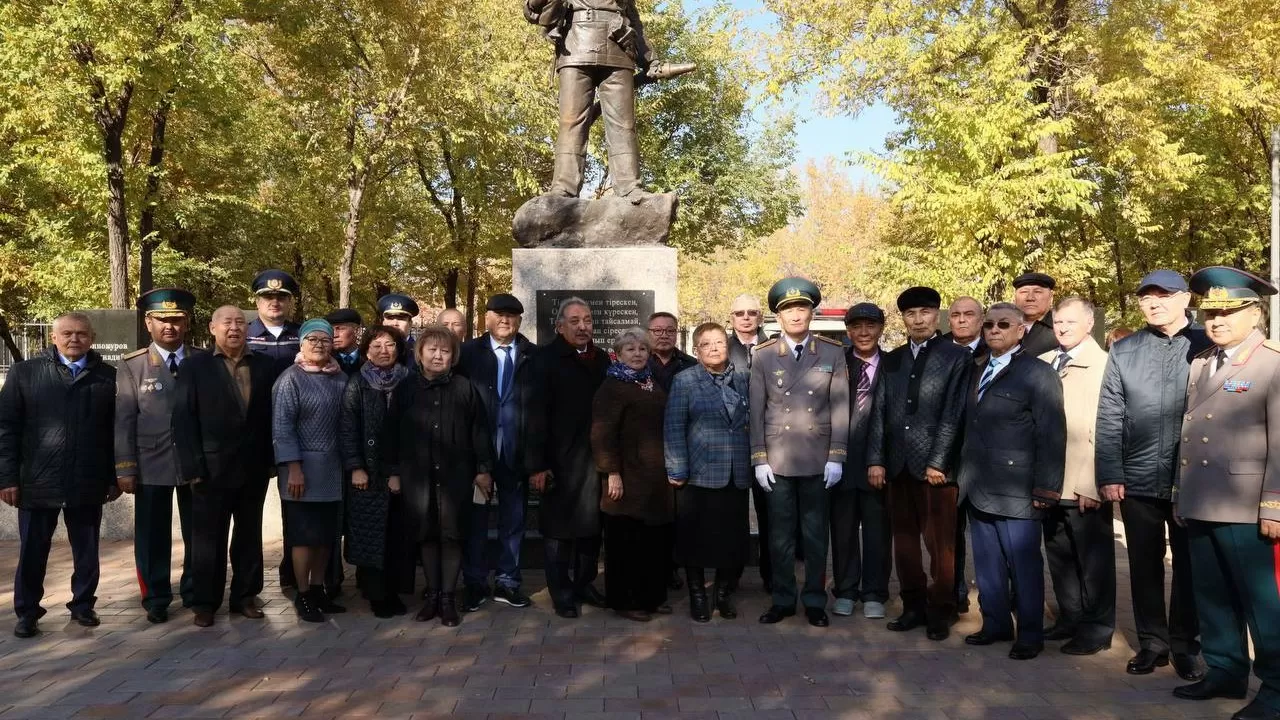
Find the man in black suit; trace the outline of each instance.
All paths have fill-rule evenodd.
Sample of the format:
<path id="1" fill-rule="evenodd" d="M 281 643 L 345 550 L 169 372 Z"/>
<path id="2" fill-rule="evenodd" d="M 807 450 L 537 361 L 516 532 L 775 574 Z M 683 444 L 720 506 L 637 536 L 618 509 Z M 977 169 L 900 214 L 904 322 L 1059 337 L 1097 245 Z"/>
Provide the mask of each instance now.
<path id="1" fill-rule="evenodd" d="M 510 294 L 502 293 L 489 298 L 486 307 L 486 333 L 461 345 L 457 372 L 471 380 L 483 400 L 495 445 L 496 462 L 493 472 L 497 501 L 497 523 L 499 550 L 495 571 L 494 600 L 522 609 L 533 604 L 521 591 L 520 551 L 524 535 L 529 473 L 523 460 L 532 378 L 530 362 L 536 349 L 520 331 L 524 309 L 522 303 Z M 479 608 L 489 597 L 487 552 L 489 505 L 473 504 L 464 552 L 464 610 L 473 611 Z"/>
<path id="2" fill-rule="evenodd" d="M 325 318 L 333 328 L 333 356 L 345 374 L 349 377 L 357 373 L 364 362 L 359 350 L 362 318 L 358 311 L 348 308 L 340 308 L 329 313 Z"/>
<path id="3" fill-rule="evenodd" d="M 758 298 L 745 292 L 734 299 L 730 311 L 729 355 L 730 361 L 736 369 L 749 375 L 755 347 L 769 339 L 762 329 L 763 313 Z M 772 594 L 772 566 L 769 552 L 768 541 L 771 525 L 769 519 L 767 494 L 754 482 L 751 486 L 752 502 L 756 518 L 759 555 L 759 569 L 765 594 Z M 736 579 L 731 585 L 736 591 L 737 585 Z"/>
<path id="4" fill-rule="evenodd" d="M 1022 311 L 1010 303 L 996 303 L 988 312 L 982 328 L 991 355 L 968 399 L 965 433 L 958 476 L 962 496 L 968 501 L 975 565 L 983 622 L 982 629 L 964 638 L 968 645 L 982 645 L 1015 640 L 1008 657 L 1021 660 L 1035 658 L 1043 648 L 1044 571 L 1041 551 L 1042 515 L 1060 500 L 1066 451 L 1066 423 L 1061 384 L 1052 367 L 1018 347 L 1025 334 Z M 1010 578 L 1016 605 L 1016 640 L 1010 617 Z"/>
<path id="5" fill-rule="evenodd" d="M 1045 273 L 1027 272 L 1015 278 L 1012 284 L 1015 289 L 1014 304 L 1024 316 L 1023 324 L 1025 333 L 1021 340 L 1021 347 L 1028 355 L 1037 356 L 1057 348 L 1057 340 L 1053 328 L 1052 309 L 1054 302 L 1055 279 Z"/>
<path id="6" fill-rule="evenodd" d="M 235 527 L 230 546 L 232 572 L 230 611 L 257 620 L 264 616 L 253 600 L 263 587 L 262 511 L 273 463 L 271 397 L 275 368 L 270 357 L 246 350 L 246 318 L 236 306 L 223 306 L 216 310 L 208 326 L 216 344 L 213 352 L 189 355 L 180 365 L 173 417 L 176 444 L 182 479 L 192 485 L 192 573 L 195 578 L 194 597 L 195 625 L 209 628 L 222 601 L 226 582 L 228 537 L 232 518 Z"/>
<path id="7" fill-rule="evenodd" d="M 908 332 L 908 342 L 883 357 L 880 381 L 876 387 L 867 446 L 868 484 L 877 489 L 888 486 L 894 553 L 904 606 L 903 615 L 887 624 L 891 631 L 907 631 L 927 623 L 927 636 L 936 642 L 947 638 L 956 608 L 955 575 L 955 548 L 958 489 L 950 476 L 958 453 L 967 383 L 972 362 L 968 352 L 944 339 L 936 329 L 941 299 L 933 288 L 912 287 L 900 294 L 897 303 Z M 925 573 L 920 546 L 922 536 L 930 558 L 929 574 Z"/>
<path id="8" fill-rule="evenodd" d="M 843 482 L 831 490 L 830 519 L 834 582 L 832 591 L 835 598 L 834 615 L 851 616 L 856 602 L 862 600 L 865 618 L 870 619 L 884 618 L 891 568 L 891 536 L 885 489 L 874 489 L 868 484 L 865 453 L 875 387 L 880 378 L 879 370 L 882 357 L 879 341 L 884 329 L 885 315 L 874 303 L 859 303 L 849 308 L 843 320 L 852 345 L 845 350 L 850 390 L 850 410 L 849 437 Z"/>

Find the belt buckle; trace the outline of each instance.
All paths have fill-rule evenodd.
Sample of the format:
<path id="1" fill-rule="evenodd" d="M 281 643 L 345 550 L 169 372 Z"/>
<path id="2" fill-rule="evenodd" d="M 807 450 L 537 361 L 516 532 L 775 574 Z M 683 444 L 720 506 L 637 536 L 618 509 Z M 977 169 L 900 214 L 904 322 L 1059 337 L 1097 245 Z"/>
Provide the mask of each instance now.
<path id="1" fill-rule="evenodd" d="M 586 17 L 584 18 L 584 22 L 591 22 L 596 19 L 595 14 L 596 12 L 594 8 L 584 10 Z"/>

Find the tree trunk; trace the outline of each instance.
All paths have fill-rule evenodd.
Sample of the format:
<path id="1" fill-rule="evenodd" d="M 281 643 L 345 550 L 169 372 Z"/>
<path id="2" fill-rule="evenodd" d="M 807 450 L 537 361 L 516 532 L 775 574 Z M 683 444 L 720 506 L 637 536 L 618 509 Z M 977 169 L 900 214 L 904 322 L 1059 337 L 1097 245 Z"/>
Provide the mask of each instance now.
<path id="1" fill-rule="evenodd" d="M 468 280 L 466 302 L 466 317 L 467 327 L 474 332 L 475 326 L 475 320 L 477 289 L 478 261 L 473 250 L 468 260 Z"/>
<path id="2" fill-rule="evenodd" d="M 298 283 L 302 285 L 305 278 L 305 265 L 303 256 L 298 246 L 294 244 L 293 251 L 293 259 L 294 261 L 293 276 Z M 298 322 L 305 318 L 305 314 L 304 305 L 305 297 L 301 292 L 294 300 L 294 320 Z"/>
<path id="3" fill-rule="evenodd" d="M 172 99 L 175 91 L 171 89 L 163 97 L 152 115 L 152 125 L 151 146 L 147 166 L 147 176 L 139 227 L 140 243 L 139 296 L 154 288 L 153 266 L 152 259 L 154 249 L 161 243 L 155 227 L 155 219 L 159 196 L 161 174 L 160 168 L 164 158 L 167 117 L 172 105 Z"/>
<path id="4" fill-rule="evenodd" d="M 355 171 L 354 165 L 348 183 L 348 211 L 344 231 L 344 240 L 343 253 L 339 273 L 339 295 L 338 299 L 340 307 L 349 307 L 352 275 L 358 240 L 361 206 L 363 199 L 367 174 Z"/>
<path id="5" fill-rule="evenodd" d="M 445 281 L 444 296 L 444 304 L 446 308 L 456 308 L 460 276 L 460 271 L 456 267 L 448 271 Z"/>
<path id="6" fill-rule="evenodd" d="M 108 205 L 107 218 L 110 283 L 110 300 L 112 308 L 126 308 L 130 307 L 129 294 L 129 248 L 128 225 L 122 143 L 124 125 L 123 121 L 103 131 L 104 157 L 107 168 Z"/>

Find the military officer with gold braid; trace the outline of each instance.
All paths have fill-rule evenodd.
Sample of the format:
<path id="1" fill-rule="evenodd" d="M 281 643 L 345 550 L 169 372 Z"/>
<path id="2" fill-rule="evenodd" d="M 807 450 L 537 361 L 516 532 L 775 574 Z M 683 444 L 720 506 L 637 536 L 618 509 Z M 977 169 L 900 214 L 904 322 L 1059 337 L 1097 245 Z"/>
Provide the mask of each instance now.
<path id="1" fill-rule="evenodd" d="M 135 495 L 135 560 L 142 601 L 149 621 L 157 624 L 168 620 L 168 607 L 172 601 L 171 566 L 173 497 L 176 493 L 184 553 L 179 591 L 184 606 L 193 603 L 193 580 L 190 570 L 191 548 L 191 487 L 181 479 L 172 430 L 173 397 L 180 363 L 191 353 L 202 352 L 185 344 L 196 300 L 189 291 L 162 287 L 141 295 L 137 305 L 145 314 L 145 324 L 152 341 L 148 346 L 124 356 L 118 366 L 115 419 L 115 450 L 117 483 L 123 492 Z"/>
<path id="2" fill-rule="evenodd" d="M 781 336 L 755 346 L 749 386 L 750 406 L 750 445 L 757 483 L 768 495 L 768 512 L 771 519 L 769 543 L 773 562 L 772 605 L 760 618 L 761 623 L 772 624 L 794 614 L 797 594 L 794 566 L 796 529 L 799 525 L 805 559 L 805 583 L 800 597 L 811 625 L 827 627 L 825 577 L 828 537 L 828 490 L 840 482 L 846 455 L 850 413 L 847 368 L 842 346 L 838 342 L 810 333 L 809 325 L 822 294 L 814 284 L 802 278 L 786 278 L 775 283 L 768 294 L 769 309 L 776 314 L 782 329 Z"/>
<path id="3" fill-rule="evenodd" d="M 1277 293 L 1277 288 L 1253 274 L 1227 267 L 1208 267 L 1191 277 L 1190 289 L 1203 297 L 1199 306 L 1205 317 L 1205 329 L 1214 346 L 1199 354 L 1191 364 L 1173 503 L 1175 519 L 1186 526 L 1203 653 L 1209 671 L 1201 681 L 1176 688 L 1173 694 L 1184 699 L 1244 698 L 1249 688 L 1249 636 L 1255 646 L 1252 668 L 1263 684 L 1252 702 L 1233 716 L 1233 720 L 1280 720 L 1280 429 L 1280 343 L 1266 339 L 1260 329 L 1263 297 Z"/>

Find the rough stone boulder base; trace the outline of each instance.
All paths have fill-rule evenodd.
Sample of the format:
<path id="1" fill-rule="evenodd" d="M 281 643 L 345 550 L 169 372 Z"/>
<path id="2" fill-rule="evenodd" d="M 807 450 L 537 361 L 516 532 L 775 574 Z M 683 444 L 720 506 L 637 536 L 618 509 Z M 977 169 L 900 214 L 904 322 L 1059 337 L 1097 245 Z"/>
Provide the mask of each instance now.
<path id="1" fill-rule="evenodd" d="M 544 247 L 555 248 L 599 248 L 665 245 L 676 213 L 677 199 L 674 194 L 645 194 L 634 203 L 632 198 L 608 196 L 598 199 L 569 198 L 543 195 L 531 199 L 518 209 L 513 222 L 513 233 L 518 245 L 528 248 Z"/>

